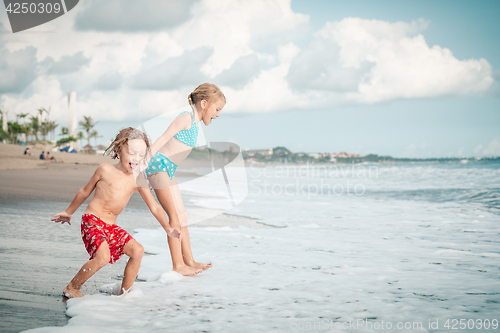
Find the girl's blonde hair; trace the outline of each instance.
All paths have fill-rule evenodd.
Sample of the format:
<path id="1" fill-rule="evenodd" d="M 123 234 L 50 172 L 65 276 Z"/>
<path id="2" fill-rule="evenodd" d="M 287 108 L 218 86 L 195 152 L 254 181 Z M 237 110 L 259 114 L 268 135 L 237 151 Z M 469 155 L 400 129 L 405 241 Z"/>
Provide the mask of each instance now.
<path id="1" fill-rule="evenodd" d="M 200 101 L 205 100 L 207 101 L 209 105 L 215 102 L 219 99 L 221 99 L 226 102 L 225 96 L 224 95 L 219 88 L 219 87 L 214 84 L 208 83 L 203 83 L 196 88 L 188 97 L 188 101 L 190 105 L 193 105 Z"/>
<path id="2" fill-rule="evenodd" d="M 123 145 L 127 144 L 129 140 L 139 139 L 143 139 L 148 149 L 150 147 L 150 143 L 145 133 L 132 127 L 121 129 L 109 147 L 105 150 L 105 154 L 109 155 L 114 159 L 119 158 L 118 154 L 120 154 L 122 149 Z"/>

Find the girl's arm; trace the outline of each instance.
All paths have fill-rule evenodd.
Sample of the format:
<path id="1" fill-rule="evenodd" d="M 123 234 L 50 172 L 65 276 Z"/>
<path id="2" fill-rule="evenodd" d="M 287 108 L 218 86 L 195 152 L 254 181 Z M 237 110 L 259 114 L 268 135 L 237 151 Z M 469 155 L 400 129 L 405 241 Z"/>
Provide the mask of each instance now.
<path id="1" fill-rule="evenodd" d="M 159 149 L 160 149 L 181 130 L 190 128 L 192 123 L 192 116 L 187 114 L 183 114 L 172 121 L 172 122 L 164 133 L 155 141 L 151 147 L 151 155 L 154 156 Z"/>
<path id="2" fill-rule="evenodd" d="M 72 224 L 70 223 L 72 215 L 90 195 L 94 189 L 97 183 L 101 178 L 103 170 L 102 169 L 106 166 L 102 163 L 96 170 L 93 175 L 85 186 L 78 191 L 71 203 L 65 211 L 54 215 L 54 218 L 50 221 Z"/>
<path id="3" fill-rule="evenodd" d="M 190 128 L 192 121 L 192 116 L 185 114 L 183 114 L 172 121 L 172 122 L 167 129 L 152 145 L 147 155 L 141 162 L 138 167 L 133 171 L 135 179 L 142 173 L 147 169 L 149 160 L 171 139 L 181 130 Z"/>
<path id="4" fill-rule="evenodd" d="M 175 228 L 171 227 L 162 208 L 156 201 L 148 189 L 146 189 L 139 187 L 138 191 L 145 202 L 149 208 L 151 212 L 155 217 L 166 232 L 169 237 L 181 239 L 181 231 Z"/>

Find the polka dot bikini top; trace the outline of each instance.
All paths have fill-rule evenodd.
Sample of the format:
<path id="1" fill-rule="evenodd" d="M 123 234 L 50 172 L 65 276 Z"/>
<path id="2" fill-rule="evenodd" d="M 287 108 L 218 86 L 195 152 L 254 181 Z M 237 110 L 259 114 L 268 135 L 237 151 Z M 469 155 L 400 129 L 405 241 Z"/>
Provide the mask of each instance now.
<path id="1" fill-rule="evenodd" d="M 187 111 L 185 111 L 181 113 L 180 112 L 179 116 L 185 113 L 189 113 L 193 118 L 193 122 L 191 127 L 190 128 L 186 130 L 184 129 L 179 131 L 174 137 L 185 144 L 193 148 L 196 144 L 198 135 L 197 125 L 196 127 L 195 119 L 194 115 Z"/>

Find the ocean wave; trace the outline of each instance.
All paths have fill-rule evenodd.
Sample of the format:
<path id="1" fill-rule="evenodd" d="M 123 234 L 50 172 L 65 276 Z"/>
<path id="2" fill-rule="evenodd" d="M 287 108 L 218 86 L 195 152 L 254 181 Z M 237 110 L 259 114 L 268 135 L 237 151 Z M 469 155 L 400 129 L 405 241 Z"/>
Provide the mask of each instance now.
<path id="1" fill-rule="evenodd" d="M 413 200 L 435 202 L 446 202 L 469 203 L 473 203 L 480 204 L 486 208 L 491 209 L 500 213 L 500 188 L 470 189 L 472 188 L 429 188 L 427 189 L 406 190 L 384 191 L 367 191 L 366 195 L 382 198 L 404 200 Z"/>

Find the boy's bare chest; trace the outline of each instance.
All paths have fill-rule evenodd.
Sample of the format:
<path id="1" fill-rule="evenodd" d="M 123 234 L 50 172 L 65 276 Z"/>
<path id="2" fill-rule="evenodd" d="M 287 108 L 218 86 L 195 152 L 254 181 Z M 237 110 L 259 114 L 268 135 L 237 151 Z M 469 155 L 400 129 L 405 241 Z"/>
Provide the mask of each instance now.
<path id="1" fill-rule="evenodd" d="M 97 189 L 112 194 L 113 198 L 122 197 L 129 197 L 134 192 L 137 187 L 132 176 L 110 175 L 112 176 L 102 177 L 97 185 Z"/>

